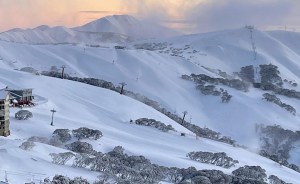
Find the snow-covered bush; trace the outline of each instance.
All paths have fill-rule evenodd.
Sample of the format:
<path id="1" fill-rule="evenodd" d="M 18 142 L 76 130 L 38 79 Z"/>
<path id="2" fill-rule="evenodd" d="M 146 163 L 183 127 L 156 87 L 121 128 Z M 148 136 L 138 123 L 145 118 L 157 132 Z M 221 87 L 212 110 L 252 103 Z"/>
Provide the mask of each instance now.
<path id="1" fill-rule="evenodd" d="M 274 103 L 279 106 L 285 109 L 289 112 L 293 114 L 294 115 L 296 115 L 296 109 L 290 105 L 287 104 L 282 102 L 280 99 L 281 98 L 279 98 L 274 95 L 268 93 L 264 93 L 266 94 L 263 94 L 263 96 L 266 101 Z"/>
<path id="2" fill-rule="evenodd" d="M 186 169 L 181 169 L 173 167 L 171 168 L 167 168 L 164 174 L 165 174 L 166 180 L 173 183 L 182 183 L 203 184 L 231 184 L 232 178 L 231 176 L 225 174 L 221 171 L 215 170 L 197 170 L 193 167 L 190 167 Z"/>
<path id="3" fill-rule="evenodd" d="M 167 48 L 168 44 L 169 43 L 163 42 L 165 43 L 147 43 L 137 44 L 133 46 L 137 49 L 150 50 L 150 51 L 163 50 Z"/>
<path id="4" fill-rule="evenodd" d="M 85 179 L 81 177 L 75 177 L 74 179 L 70 181 L 70 184 L 89 184 L 89 182 Z"/>
<path id="5" fill-rule="evenodd" d="M 85 179 L 81 177 L 76 177 L 73 179 L 68 178 L 70 177 L 59 175 L 55 175 L 52 180 L 52 181 L 48 178 L 44 179 L 44 180 L 43 184 L 89 184 L 89 182 Z"/>
<path id="6" fill-rule="evenodd" d="M 19 70 L 21 71 L 34 74 L 38 74 L 38 70 L 37 70 L 32 67 L 24 67 Z"/>
<path id="7" fill-rule="evenodd" d="M 76 167 L 82 168 L 89 167 L 92 162 L 94 161 L 94 157 L 92 157 L 88 154 L 80 153 L 78 154 L 77 155 L 76 153 L 75 158 L 73 162 L 73 166 Z"/>
<path id="8" fill-rule="evenodd" d="M 268 180 L 269 178 L 269 184 L 287 184 L 287 183 L 283 181 L 276 176 L 274 175 L 270 175 L 272 176 L 269 176 Z"/>
<path id="9" fill-rule="evenodd" d="M 72 139 L 70 132 L 69 134 L 70 130 L 68 129 L 56 129 L 53 133 L 54 136 L 58 136 L 58 139 L 62 142 L 64 143 L 70 140 L 71 140 L 71 137 Z"/>
<path id="10" fill-rule="evenodd" d="M 222 103 L 227 103 L 231 100 L 232 96 L 233 95 L 230 95 L 227 91 L 223 91 L 225 92 L 222 92 L 222 96 L 221 97 Z"/>
<path id="11" fill-rule="evenodd" d="M 261 144 L 261 149 L 265 151 L 267 153 L 271 155 L 277 155 L 279 159 L 288 159 L 289 157 L 289 152 L 292 148 L 292 144 L 297 141 L 300 140 L 300 136 L 299 132 L 294 132 L 290 130 L 283 129 L 283 128 L 277 125 L 273 126 L 265 126 L 267 127 L 262 126 L 258 127 L 260 136 Z"/>
<path id="12" fill-rule="evenodd" d="M 51 66 L 50 69 L 50 71 L 55 72 L 59 72 L 59 68 L 58 70 L 57 66 Z"/>
<path id="13" fill-rule="evenodd" d="M 105 184 L 112 183 L 116 183 L 116 181 L 117 177 L 108 173 L 103 173 L 97 177 L 99 179 L 92 183 L 95 184 Z"/>
<path id="14" fill-rule="evenodd" d="M 94 171 L 96 171 L 108 173 L 117 177 L 117 181 L 121 183 L 125 182 L 134 183 L 143 183 L 147 184 L 158 183 L 163 177 L 159 166 L 152 164 L 149 160 L 142 156 L 129 156 L 123 152 L 124 150 L 122 147 L 118 146 L 111 151 L 105 154 L 98 152 L 91 156 L 84 154 L 80 154 L 76 155 L 73 165 L 77 167 L 87 167 Z"/>
<path id="15" fill-rule="evenodd" d="M 283 81 L 281 77 L 280 78 L 280 73 L 277 66 L 270 64 L 268 65 L 260 65 L 260 69 L 261 83 L 261 88 L 265 90 L 272 90 L 274 89 L 273 85 L 280 87 L 282 87 L 283 83 Z"/>
<path id="16" fill-rule="evenodd" d="M 185 184 L 183 183 L 202 184 L 238 184 L 242 183 L 253 184 L 267 184 L 260 178 L 265 178 L 263 169 L 259 168 L 251 168 L 251 166 L 245 166 L 246 170 L 241 168 L 235 171 L 235 176 L 231 176 L 223 173 L 222 171 L 216 170 L 198 170 L 194 167 L 190 167 L 186 169 L 182 169 L 174 167 L 170 168 L 156 165 L 151 163 L 150 160 L 142 156 L 130 156 L 126 154 L 121 146 L 117 146 L 112 151 L 105 153 L 97 152 L 92 155 L 84 154 L 76 154 L 74 161 L 73 166 L 86 168 L 103 173 L 94 184 L 115 183 L 127 183 L 129 184 L 134 183 L 153 184 L 162 181 L 173 183 L 178 183 Z M 256 177 L 258 178 L 250 179 L 242 174 L 249 174 L 250 178 Z M 251 169 L 251 172 L 247 171 Z"/>
<path id="17" fill-rule="evenodd" d="M 154 120 L 154 119 L 141 118 L 136 120 L 135 119 L 135 124 L 139 125 L 148 126 L 159 129 L 160 130 L 164 132 L 172 131 L 176 131 L 175 130 L 171 125 L 166 125 L 163 123 L 162 123 L 159 121 Z"/>
<path id="18" fill-rule="evenodd" d="M 226 168 L 229 168 L 235 166 L 235 164 L 240 163 L 236 160 L 235 160 L 228 156 L 224 152 L 216 153 L 207 152 L 203 152 L 199 151 L 201 152 L 191 152 L 187 154 L 187 158 L 188 157 L 193 160 L 203 163 L 211 164 L 214 165 Z"/>
<path id="19" fill-rule="evenodd" d="M 232 172 L 233 175 L 242 179 L 249 179 L 261 181 L 263 182 L 266 178 L 267 177 L 266 172 L 264 169 L 259 166 L 251 166 L 245 165 L 247 166 L 241 167 L 237 169 Z"/>
<path id="20" fill-rule="evenodd" d="M 249 82 L 254 83 L 254 69 L 253 65 L 249 65 L 249 66 L 242 67 L 238 75 L 239 75 L 240 78 L 245 81 Z"/>
<path id="21" fill-rule="evenodd" d="M 66 152 L 64 153 L 57 153 L 59 154 L 54 153 L 50 153 L 51 159 L 52 157 L 52 162 L 59 165 L 65 165 L 65 163 L 71 159 L 71 158 L 75 156 L 76 155 L 71 152 Z"/>
<path id="22" fill-rule="evenodd" d="M 15 118 L 19 120 L 26 120 L 33 117 L 33 115 L 30 111 L 26 110 L 22 110 L 18 111 L 15 115 Z"/>
<path id="23" fill-rule="evenodd" d="M 136 93 L 126 90 L 124 90 L 124 94 L 129 97 L 130 97 L 147 105 L 152 107 L 157 110 L 161 108 L 158 102 L 155 101 L 150 99 L 147 97 L 138 93 Z M 120 89 L 116 89 L 117 92 L 120 92 Z"/>
<path id="24" fill-rule="evenodd" d="M 65 79 L 79 82 L 95 86 L 104 88 L 113 90 L 116 87 L 113 84 L 113 83 L 103 80 L 94 78 L 87 78 L 71 77 L 70 75 L 66 74 L 64 74 L 64 77 Z M 54 70 L 52 71 L 44 71 L 40 74 L 47 76 L 59 78 L 61 78 L 61 72 L 59 72 Z"/>
<path id="25" fill-rule="evenodd" d="M 264 150 L 260 150 L 259 155 L 260 155 L 276 162 L 287 167 L 289 166 L 289 161 L 288 163 L 287 159 L 281 157 L 277 154 L 276 153 L 272 154 L 271 154 Z"/>
<path id="26" fill-rule="evenodd" d="M 30 150 L 35 146 L 34 142 L 30 141 L 25 141 L 27 142 L 23 142 L 19 147 L 24 150 Z"/>
<path id="27" fill-rule="evenodd" d="M 78 81 L 91 85 L 100 87 L 108 89 L 112 89 L 116 87 L 113 84 L 113 83 L 105 81 L 105 80 L 98 79 L 92 78 L 84 78 L 82 79 L 74 77 L 69 77 L 70 80 L 74 80 Z"/>
<path id="28" fill-rule="evenodd" d="M 70 178 L 65 176 L 60 175 L 56 175 L 55 177 L 54 175 L 52 182 L 50 183 L 55 184 L 69 184 L 70 182 Z"/>
<path id="29" fill-rule="evenodd" d="M 294 132 L 290 130 L 286 130 L 282 128 L 279 126 L 268 126 L 266 127 L 262 126 L 258 127 L 258 128 L 260 135 L 261 144 L 261 148 L 262 150 L 258 153 L 262 156 L 270 159 L 280 164 L 298 172 L 300 172 L 300 168 L 297 166 L 288 162 L 289 157 L 289 153 L 292 148 L 294 143 L 300 140 L 300 133 L 298 132 Z"/>
<path id="30" fill-rule="evenodd" d="M 43 71 L 42 70 L 41 75 L 53 77 L 60 78 L 62 77 L 62 73 L 57 71 Z M 65 73 L 64 74 L 64 79 L 66 79 L 70 78 L 70 75 L 69 75 Z"/>
<path id="31" fill-rule="evenodd" d="M 220 84 L 239 90 L 247 92 L 250 86 L 250 83 L 248 82 L 237 79 L 219 78 L 214 78 L 203 74 L 195 75 L 197 74 L 192 74 L 191 73 L 190 78 L 188 78 L 185 76 L 181 77 L 184 79 L 191 79 L 198 85 L 202 86 L 206 83 L 208 83 L 211 85 L 220 85 Z"/>
<path id="32" fill-rule="evenodd" d="M 54 136 L 49 140 L 48 144 L 56 147 L 60 147 L 64 145 L 62 141 L 60 140 L 58 136 Z"/>
<path id="33" fill-rule="evenodd" d="M 49 142 L 48 138 L 44 137 L 34 136 L 31 137 L 26 140 L 28 141 L 37 142 L 41 143 L 48 144 Z"/>
<path id="34" fill-rule="evenodd" d="M 193 177 L 191 180 L 191 183 L 194 184 L 199 184 L 197 183 L 202 184 L 212 184 L 210 180 L 210 179 L 205 176 L 195 176 L 197 177 Z"/>
<path id="35" fill-rule="evenodd" d="M 68 144 L 67 143 L 66 148 L 77 153 L 82 153 L 91 154 L 95 152 L 93 149 L 93 146 L 91 144 L 84 142 L 77 141 L 70 144 Z"/>
<path id="36" fill-rule="evenodd" d="M 299 173 L 300 173 L 300 169 L 297 165 L 293 164 L 289 164 L 287 167 Z"/>
<path id="37" fill-rule="evenodd" d="M 195 88 L 199 90 L 200 90 L 202 94 L 207 95 L 220 96 L 221 94 L 221 92 L 217 90 L 215 85 L 199 85 Z"/>
<path id="38" fill-rule="evenodd" d="M 78 138 L 78 140 L 84 139 L 88 139 L 89 138 L 97 140 L 103 136 L 102 132 L 99 130 L 95 130 L 84 127 L 79 128 L 74 130 L 72 130 L 73 135 L 77 138 Z"/>
<path id="39" fill-rule="evenodd" d="M 55 136 L 54 136 L 49 139 L 45 137 L 33 136 L 27 139 L 27 141 L 37 142 L 50 145 L 57 147 L 61 147 L 63 144 L 63 143 L 56 134 Z"/>

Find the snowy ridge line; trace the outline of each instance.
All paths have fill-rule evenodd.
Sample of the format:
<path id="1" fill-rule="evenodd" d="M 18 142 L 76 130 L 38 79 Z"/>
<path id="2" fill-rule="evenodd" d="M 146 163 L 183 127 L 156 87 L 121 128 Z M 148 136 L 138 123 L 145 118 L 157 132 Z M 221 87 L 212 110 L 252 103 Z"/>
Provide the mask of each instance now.
<path id="1" fill-rule="evenodd" d="M 35 28 L 25 29 L 14 29 L 6 31 L 0 33 L 0 39 L 3 40 L 14 43 L 26 43 L 30 44 L 35 43 L 41 44 L 46 43 L 80 43 L 84 43 L 99 44 L 104 42 L 107 43 L 116 43 L 120 44 L 130 42 L 136 40 L 142 40 L 154 38 L 159 38 L 182 35 L 171 29 L 150 22 L 146 22 L 139 20 L 134 17 L 127 15 L 114 15 L 112 16 L 104 17 L 81 26 L 72 28 L 68 28 L 63 26 L 57 26 L 53 27 L 45 26 L 39 26 Z"/>

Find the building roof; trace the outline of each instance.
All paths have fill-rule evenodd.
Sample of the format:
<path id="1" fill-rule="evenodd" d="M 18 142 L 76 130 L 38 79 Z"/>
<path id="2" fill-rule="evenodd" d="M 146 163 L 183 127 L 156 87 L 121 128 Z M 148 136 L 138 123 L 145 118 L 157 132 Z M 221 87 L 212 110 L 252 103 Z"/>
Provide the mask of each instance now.
<path id="1" fill-rule="evenodd" d="M 15 89 L 6 87 L 5 89 L 4 87 L 4 90 L 11 91 L 22 91 L 29 90 L 33 90 L 33 88 L 21 88 L 23 89 L 19 88 L 13 88 Z"/>
<path id="2" fill-rule="evenodd" d="M 9 92 L 4 90 L 0 90 L 0 100 L 2 100 L 6 99 L 9 94 Z"/>

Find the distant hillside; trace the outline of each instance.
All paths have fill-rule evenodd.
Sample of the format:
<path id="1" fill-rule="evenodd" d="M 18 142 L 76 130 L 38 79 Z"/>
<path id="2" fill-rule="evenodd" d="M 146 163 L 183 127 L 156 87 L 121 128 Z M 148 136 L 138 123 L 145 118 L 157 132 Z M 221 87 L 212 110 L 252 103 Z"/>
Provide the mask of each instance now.
<path id="1" fill-rule="evenodd" d="M 4 32 L 0 33 L 0 40 L 19 43 L 40 44 L 52 44 L 71 43 L 98 44 L 104 44 L 111 43 L 120 44 L 131 41 L 136 40 L 154 38 L 169 37 L 174 36 L 179 34 L 174 31 L 155 24 L 138 20 L 131 16 L 127 15 L 115 15 L 113 16 L 105 17 L 95 21 L 89 23 L 80 27 L 72 28 L 68 28 L 61 26 L 54 27 L 50 27 L 45 25 L 41 26 L 31 29 L 14 29 Z"/>

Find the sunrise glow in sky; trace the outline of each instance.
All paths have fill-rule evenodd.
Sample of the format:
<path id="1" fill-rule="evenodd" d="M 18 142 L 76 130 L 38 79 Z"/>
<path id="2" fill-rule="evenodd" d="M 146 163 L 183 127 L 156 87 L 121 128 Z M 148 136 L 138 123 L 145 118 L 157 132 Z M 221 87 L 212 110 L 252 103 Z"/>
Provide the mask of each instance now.
<path id="1" fill-rule="evenodd" d="M 61 26 L 71 27 L 78 26 L 107 15 L 120 14 L 129 14 L 141 19 L 148 19 L 170 27 L 176 28 L 188 32 L 200 32 L 237 27 L 241 27 L 248 24 L 254 25 L 260 27 L 274 27 L 278 28 L 286 25 L 295 28 L 300 24 L 299 17 L 300 2 L 293 0 L 194 0 L 0 0 L 0 32 L 14 28 L 32 28 L 40 25 Z"/>
<path id="2" fill-rule="evenodd" d="M 174 20 L 184 16 L 180 13 L 183 8 L 187 8 L 202 1 L 200 0 L 188 0 L 188 4 L 186 0 L 145 0 L 147 1 L 139 0 L 0 0 L 0 31 L 2 31 L 17 27 L 22 28 L 34 27 L 40 25 L 50 25 L 52 26 L 61 25 L 69 27 L 81 25 L 107 15 L 118 14 L 129 14 L 143 18 L 151 18 L 155 19 L 157 18 L 170 19 Z"/>

